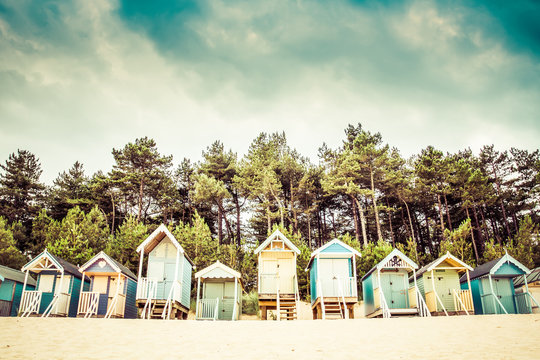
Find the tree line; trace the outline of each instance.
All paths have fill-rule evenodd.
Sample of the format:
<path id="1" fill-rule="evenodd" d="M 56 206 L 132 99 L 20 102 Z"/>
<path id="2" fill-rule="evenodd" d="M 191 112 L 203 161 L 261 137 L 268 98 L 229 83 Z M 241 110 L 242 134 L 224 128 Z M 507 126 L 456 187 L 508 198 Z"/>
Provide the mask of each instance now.
<path id="1" fill-rule="evenodd" d="M 80 266 L 99 250 L 105 250 L 134 271 L 137 267 L 136 246 L 161 223 L 166 223 L 200 269 L 218 259 L 243 272 L 248 290 L 256 283 L 256 264 L 253 249 L 275 229 L 280 228 L 303 250 L 298 263 L 302 292 L 306 292 L 307 278 L 303 271 L 312 250 L 337 237 L 361 251 L 363 257 L 358 261 L 359 275 L 363 274 L 394 247 L 398 247 L 422 266 L 448 250 L 473 266 L 509 252 L 529 267 L 540 266 L 539 229 L 540 173 L 540 152 L 513 148 L 499 152 L 493 145 L 485 146 L 476 155 L 469 149 L 447 154 L 431 145 L 409 158 L 404 158 L 397 149 L 385 143 L 380 133 L 371 133 L 359 124 L 347 126 L 341 146 L 333 149 L 324 144 L 319 149 L 318 163 L 314 163 L 289 145 L 285 133 L 262 133 L 253 140 L 246 154 L 240 157 L 217 140 L 202 151 L 202 160 L 198 163 L 186 158 L 175 164 L 172 156 L 159 153 L 155 140 L 143 137 L 111 151 L 115 162 L 111 169 L 88 175 L 79 161 L 58 176 L 50 187 L 40 181 L 42 170 L 38 156 L 23 149 L 12 153 L 1 167 L 0 180 L 0 263 L 19 267 L 46 247 L 54 253 Z"/>

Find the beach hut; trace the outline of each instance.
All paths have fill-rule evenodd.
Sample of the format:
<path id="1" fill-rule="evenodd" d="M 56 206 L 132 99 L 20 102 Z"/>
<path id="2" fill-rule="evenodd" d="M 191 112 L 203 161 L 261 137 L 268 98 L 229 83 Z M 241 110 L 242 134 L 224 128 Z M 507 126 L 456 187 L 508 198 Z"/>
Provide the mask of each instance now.
<path id="1" fill-rule="evenodd" d="M 277 320 L 292 320 L 297 319 L 297 301 L 299 301 L 298 282 L 296 268 L 296 259 L 300 252 L 298 248 L 277 229 L 254 251 L 258 256 L 258 284 L 259 304 L 262 320 L 267 319 L 267 310 L 277 310 Z"/>
<path id="2" fill-rule="evenodd" d="M 506 254 L 500 258 L 493 260 L 477 267 L 470 273 L 470 280 L 469 282 L 464 274 L 460 279 L 462 289 L 471 289 L 476 314 L 508 314 L 531 313 L 531 302 L 532 298 L 527 289 L 526 276 L 531 272 L 525 266 L 508 254 Z M 523 292 L 517 294 L 514 288 L 513 279 L 521 276 L 524 280 L 525 288 Z"/>
<path id="3" fill-rule="evenodd" d="M 79 300 L 77 316 L 88 318 L 88 317 L 123 318 L 137 318 L 137 312 L 135 304 L 137 281 L 136 276 L 127 268 L 102 251 L 78 269 L 85 276 L 89 276 L 91 283 L 88 291 L 81 290 Z"/>
<path id="4" fill-rule="evenodd" d="M 540 306 L 539 302 L 540 298 L 540 267 L 533 269 L 526 277 L 521 276 L 514 278 L 514 287 L 517 294 L 523 293 L 528 291 L 532 302 L 532 313 L 540 313 Z"/>
<path id="5" fill-rule="evenodd" d="M 385 318 L 403 315 L 409 316 L 414 315 L 427 316 L 431 315 L 416 285 L 415 276 L 418 265 L 404 254 L 397 249 L 393 249 L 384 259 L 367 272 L 361 280 L 362 284 L 365 311 L 366 317 L 377 317 L 381 316 Z M 411 272 L 414 280 L 414 284 L 410 289 L 408 279 Z"/>
<path id="6" fill-rule="evenodd" d="M 201 320 L 238 320 L 241 312 L 242 286 L 241 274 L 218 261 L 210 266 L 196 273 L 195 277 L 197 281 L 196 319 Z"/>
<path id="7" fill-rule="evenodd" d="M 25 274 L 21 271 L 0 265 L 0 316 L 17 316 L 21 300 L 25 276 Z M 36 281 L 33 277 L 29 276 L 27 280 L 27 289 L 34 290 L 36 285 Z"/>
<path id="8" fill-rule="evenodd" d="M 136 303 L 142 318 L 159 318 L 168 319 L 172 317 L 178 319 L 186 319 L 189 311 L 192 273 L 194 266 L 182 247 L 163 223 L 150 236 L 142 242 L 136 250 L 140 255 L 136 300 Z M 148 261 L 145 278 L 143 276 L 144 255 L 148 255 Z"/>
<path id="9" fill-rule="evenodd" d="M 323 246 L 314 251 L 311 255 L 306 271 L 309 271 L 311 306 L 314 319 L 339 318 L 354 318 L 354 305 L 358 302 L 356 264 L 356 256 L 361 256 L 359 252 L 338 239 L 334 239 Z"/>
<path id="10" fill-rule="evenodd" d="M 470 266 L 447 252 L 447 253 L 423 267 L 416 274 L 416 283 L 420 292 L 425 299 L 427 307 L 432 315 L 467 314 L 474 313 L 473 301 L 470 291 L 461 289 L 459 277 L 464 273 L 467 278 L 467 273 L 473 270 Z M 410 278 L 410 287 L 414 286 L 414 279 Z"/>
<path id="11" fill-rule="evenodd" d="M 81 286 L 84 290 L 88 290 L 89 284 L 89 279 L 83 277 L 76 266 L 61 258 L 52 254 L 46 250 L 22 267 L 22 271 L 26 273 L 23 288 L 23 294 L 19 314 L 24 317 L 32 315 L 40 315 L 47 317 L 50 315 L 75 317 L 77 313 L 77 308 Z M 27 287 L 30 272 L 37 275 L 37 285 L 35 291 Z"/>

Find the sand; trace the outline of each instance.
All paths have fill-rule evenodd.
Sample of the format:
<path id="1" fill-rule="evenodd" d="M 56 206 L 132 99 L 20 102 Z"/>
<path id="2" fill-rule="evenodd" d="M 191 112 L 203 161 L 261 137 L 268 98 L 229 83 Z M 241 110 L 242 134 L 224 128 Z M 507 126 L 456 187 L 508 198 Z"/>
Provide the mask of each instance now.
<path id="1" fill-rule="evenodd" d="M 27 359 L 31 358 L 52 359 L 272 359 L 494 359 L 540 359 L 540 314 L 530 315 L 504 315 L 419 318 L 366 319 L 345 320 L 254 321 L 221 322 L 105 319 L 44 318 L 0 318 L 0 359 Z"/>

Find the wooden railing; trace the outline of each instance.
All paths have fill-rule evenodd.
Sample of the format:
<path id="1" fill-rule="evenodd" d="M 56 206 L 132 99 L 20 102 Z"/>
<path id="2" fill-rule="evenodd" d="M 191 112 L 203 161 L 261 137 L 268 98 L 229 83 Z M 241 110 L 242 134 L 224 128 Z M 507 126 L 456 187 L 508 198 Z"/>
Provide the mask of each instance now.
<path id="1" fill-rule="evenodd" d="M 83 291 L 80 296 L 78 310 L 78 314 L 82 314 L 86 318 L 90 317 L 94 315 L 97 315 L 99 303 L 99 298 L 100 292 L 87 292 Z"/>
<path id="2" fill-rule="evenodd" d="M 182 286 L 181 282 L 177 280 L 178 281 L 174 281 L 169 292 L 162 315 L 162 318 L 165 319 L 165 318 L 170 319 L 171 311 L 172 311 L 173 303 L 176 302 L 180 303 L 181 301 L 182 290 Z"/>
<path id="3" fill-rule="evenodd" d="M 51 315 L 58 315 L 67 316 L 69 311 L 69 305 L 71 297 L 70 294 L 64 293 L 58 293 L 54 295 L 54 296 L 51 302 L 44 312 L 42 317 L 48 317 Z"/>
<path id="4" fill-rule="evenodd" d="M 150 297 L 154 299 L 157 297 L 157 281 L 156 279 L 146 278 L 141 277 L 138 282 L 137 285 L 137 290 L 136 299 L 147 299 Z"/>
<path id="5" fill-rule="evenodd" d="M 499 296 L 496 296 L 492 293 L 489 293 L 481 295 L 481 301 L 483 306 L 484 312 L 484 314 L 494 313 L 495 314 L 503 313 L 508 314 L 507 310 L 505 308 L 502 304 L 498 297 Z"/>
<path id="6" fill-rule="evenodd" d="M 24 290 L 22 296 L 20 308 L 19 314 L 20 313 L 22 317 L 27 317 L 31 314 L 36 313 L 38 315 L 42 297 L 42 292 L 35 290 Z"/>
<path id="7" fill-rule="evenodd" d="M 418 306 L 418 312 L 420 316 L 425 317 L 429 317 L 432 315 L 431 314 L 418 288 L 415 286 L 416 299 Z"/>
<path id="8" fill-rule="evenodd" d="M 326 297 L 337 297 L 342 295 L 345 297 L 357 297 L 357 290 L 356 283 L 354 277 L 350 277 L 342 278 L 337 277 L 335 278 L 321 281 L 323 288 L 328 290 L 324 293 Z M 339 292 L 340 287 L 342 289 L 342 293 Z"/>
<path id="9" fill-rule="evenodd" d="M 207 320 L 216 320 L 218 316 L 219 302 L 219 298 L 214 299 L 199 299 L 198 313 L 196 315 L 196 319 Z"/>
<path id="10" fill-rule="evenodd" d="M 516 309 L 518 314 L 528 314 L 532 313 L 532 305 L 530 301 L 529 294 L 525 292 L 526 293 L 521 293 L 515 294 L 515 300 L 517 309 Z"/>
<path id="11" fill-rule="evenodd" d="M 469 313 L 474 311 L 474 306 L 471 291 L 469 290 L 459 290 L 453 289 L 454 305 L 455 311 L 465 311 L 469 316 Z"/>
<path id="12" fill-rule="evenodd" d="M 113 297 L 113 298 L 108 306 L 107 312 L 105 316 L 105 318 L 116 317 L 123 317 L 125 308 L 126 295 L 119 293 Z"/>
<path id="13" fill-rule="evenodd" d="M 390 318 L 391 316 L 391 314 L 387 303 L 385 298 L 384 291 L 381 290 L 379 293 L 380 295 L 380 301 L 383 318 Z"/>

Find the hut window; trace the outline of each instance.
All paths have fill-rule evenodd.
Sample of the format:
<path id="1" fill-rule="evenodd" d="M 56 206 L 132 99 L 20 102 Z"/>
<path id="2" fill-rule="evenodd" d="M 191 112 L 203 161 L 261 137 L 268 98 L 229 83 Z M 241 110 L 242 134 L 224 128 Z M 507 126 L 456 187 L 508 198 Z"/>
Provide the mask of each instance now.
<path id="1" fill-rule="evenodd" d="M 53 288 L 54 280 L 54 275 L 42 275 L 40 276 L 39 287 L 39 291 L 47 293 L 52 292 Z"/>

